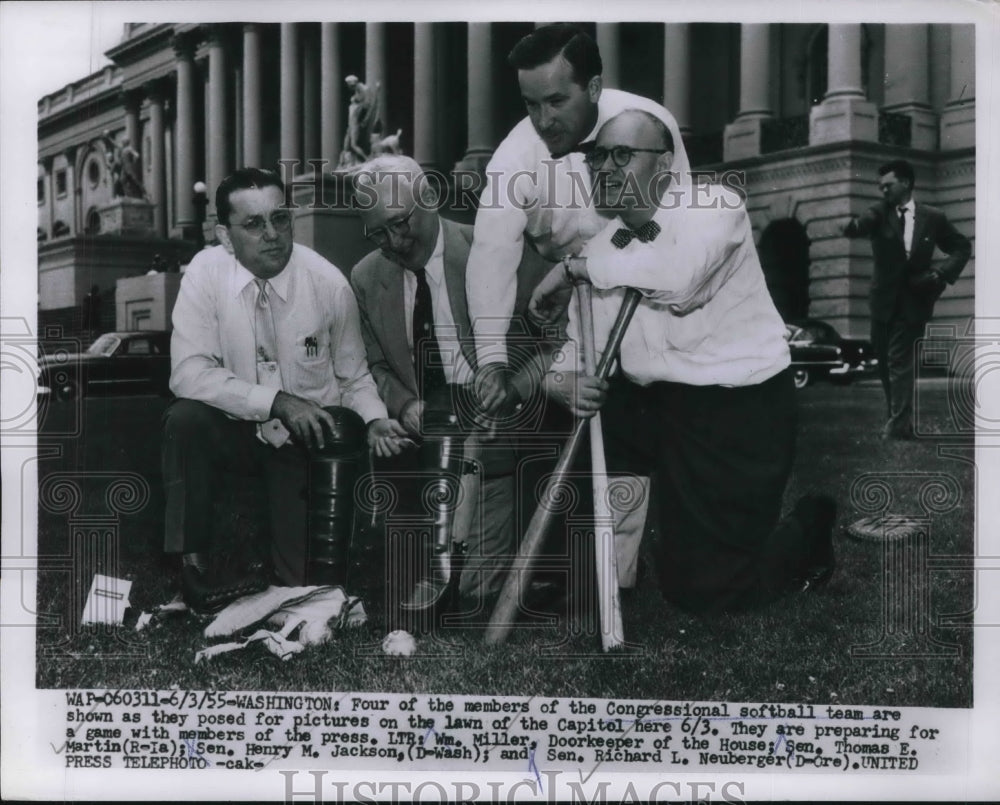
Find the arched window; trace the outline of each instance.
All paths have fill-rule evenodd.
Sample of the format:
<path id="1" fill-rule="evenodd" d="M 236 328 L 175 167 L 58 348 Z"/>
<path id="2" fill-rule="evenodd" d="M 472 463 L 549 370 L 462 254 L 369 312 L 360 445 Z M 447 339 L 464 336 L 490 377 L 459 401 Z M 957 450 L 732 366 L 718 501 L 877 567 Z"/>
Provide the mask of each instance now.
<path id="1" fill-rule="evenodd" d="M 97 159 L 93 158 L 89 162 L 87 168 L 87 174 L 88 180 L 92 189 L 97 187 L 101 178 L 101 169 Z"/>
<path id="2" fill-rule="evenodd" d="M 803 224 L 792 218 L 771 221 L 761 235 L 757 248 L 767 287 L 777 310 L 786 322 L 808 316 L 809 298 L 810 239 Z"/>
<path id="3" fill-rule="evenodd" d="M 101 217 L 96 207 L 92 207 L 88 209 L 85 218 L 85 234 L 92 235 L 98 234 L 101 230 Z"/>

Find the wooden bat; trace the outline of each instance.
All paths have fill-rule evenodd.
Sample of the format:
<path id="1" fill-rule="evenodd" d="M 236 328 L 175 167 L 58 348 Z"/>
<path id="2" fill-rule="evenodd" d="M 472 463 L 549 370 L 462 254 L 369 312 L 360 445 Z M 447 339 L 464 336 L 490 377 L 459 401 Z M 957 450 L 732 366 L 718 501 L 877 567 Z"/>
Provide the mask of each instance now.
<path id="1" fill-rule="evenodd" d="M 565 480 L 576 456 L 587 420 L 579 419 L 565 445 L 554 470 L 547 484 L 519 549 L 517 560 L 502 589 L 485 634 L 485 641 L 490 644 L 503 642 L 513 625 L 519 601 L 519 588 L 528 586 L 534 562 L 553 517 L 555 492 Z M 620 347 L 628 325 L 641 298 L 641 294 L 637 289 L 628 288 L 617 316 L 609 334 L 606 346 L 594 375 L 606 380 Z"/>
<path id="2" fill-rule="evenodd" d="M 614 522 L 608 496 L 608 481 L 600 411 L 589 420 L 589 426 L 592 468 L 592 488 L 594 505 L 595 547 L 595 561 L 602 649 L 606 652 L 624 645 L 624 631 L 618 587 L 618 577 Z M 589 283 L 581 283 L 576 287 L 579 310 L 580 329 L 585 371 L 592 376 L 596 371 L 596 350 L 593 325 L 592 302 L 592 289 Z"/>

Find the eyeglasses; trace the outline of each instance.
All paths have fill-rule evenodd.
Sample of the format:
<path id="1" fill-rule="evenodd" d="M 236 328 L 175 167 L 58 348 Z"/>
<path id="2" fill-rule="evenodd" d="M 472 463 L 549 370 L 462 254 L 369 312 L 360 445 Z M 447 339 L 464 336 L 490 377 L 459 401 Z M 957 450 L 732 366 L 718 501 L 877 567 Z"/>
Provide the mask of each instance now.
<path id="1" fill-rule="evenodd" d="M 410 222 L 416 210 L 415 206 L 408 214 L 401 218 L 393 221 L 388 222 L 383 226 L 375 229 L 369 232 L 364 226 L 364 237 L 376 243 L 378 246 L 385 246 L 389 241 L 390 234 L 400 236 L 408 233 L 410 229 Z"/>
<path id="2" fill-rule="evenodd" d="M 266 220 L 264 216 L 258 215 L 250 218 L 243 222 L 236 225 L 241 227 L 249 234 L 255 237 L 260 237 L 265 233 L 268 220 L 276 233 L 286 233 L 290 230 L 292 223 L 292 215 L 290 211 L 286 210 L 276 210 Z"/>
<path id="3" fill-rule="evenodd" d="M 615 166 L 624 167 L 628 165 L 636 153 L 648 153 L 665 154 L 669 149 L 634 148 L 622 145 L 617 145 L 610 148 L 595 146 L 584 155 L 584 160 L 591 171 L 598 171 L 610 156 Z"/>

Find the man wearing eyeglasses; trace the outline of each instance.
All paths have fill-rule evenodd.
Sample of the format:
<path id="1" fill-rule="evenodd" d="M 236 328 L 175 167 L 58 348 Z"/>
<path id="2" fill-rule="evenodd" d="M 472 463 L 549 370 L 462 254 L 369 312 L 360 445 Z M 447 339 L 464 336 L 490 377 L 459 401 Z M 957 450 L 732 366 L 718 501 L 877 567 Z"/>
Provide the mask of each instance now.
<path id="1" fill-rule="evenodd" d="M 504 338 L 512 324 L 516 297 L 516 271 L 525 243 L 551 263 L 578 252 L 605 224 L 591 202 L 584 155 L 603 123 L 625 108 L 643 108 L 663 121 L 679 144 L 682 137 L 675 119 L 664 107 L 642 96 L 603 87 L 601 54 L 595 41 L 578 26 L 561 23 L 539 27 L 516 44 L 507 60 L 514 67 L 527 114 L 496 149 L 486 169 L 486 187 L 480 198 L 468 268 L 468 308 L 473 322 L 479 362 L 475 386 L 482 406 L 491 415 L 500 414 L 523 402 L 517 388 L 511 384 Z M 642 537 L 647 495 L 644 479 L 624 478 L 619 482 L 634 487 L 627 497 L 636 503 L 617 525 L 620 539 L 635 543 Z M 688 182 L 689 170 L 686 151 L 679 149 L 673 164 L 679 184 Z M 635 574 L 620 575 L 623 584 L 634 584 Z"/>
<path id="2" fill-rule="evenodd" d="M 525 242 L 552 263 L 579 252 L 585 243 L 605 226 L 589 198 L 589 177 L 583 158 L 602 124 L 626 108 L 642 108 L 662 119 L 678 142 L 681 134 L 673 116 L 660 105 L 644 97 L 602 86 L 602 59 L 595 41 L 578 26 L 561 23 L 540 27 L 517 43 L 507 60 L 514 67 L 528 116 L 515 126 L 494 153 L 486 169 L 487 185 L 481 196 L 468 268 L 468 301 L 480 362 L 476 387 L 486 411 L 495 413 L 519 401 L 517 390 L 509 386 L 504 341 L 514 310 L 516 295 L 516 272 Z M 673 164 L 679 182 L 687 182 L 689 171 L 686 152 L 681 150 Z"/>
<path id="3" fill-rule="evenodd" d="M 206 578 L 206 551 L 210 548 L 215 479 L 220 470 L 262 470 L 267 481 L 271 527 L 271 560 L 276 578 L 288 586 L 305 584 L 306 553 L 305 503 L 298 491 L 304 486 L 307 450 L 323 449 L 345 425 L 324 408 L 338 406 L 354 411 L 367 426 L 367 441 L 380 455 L 400 452 L 406 434 L 398 422 L 389 419 L 367 365 L 356 304 L 348 282 L 339 270 L 315 252 L 293 242 L 293 217 L 286 205 L 284 185 L 276 173 L 244 167 L 222 181 L 216 195 L 218 245 L 196 254 L 184 276 L 173 312 L 170 388 L 178 398 L 164 415 L 163 466 L 166 495 L 166 550 L 183 554 L 182 590 L 187 600 L 214 605 L 239 589 L 213 590 Z"/>
<path id="4" fill-rule="evenodd" d="M 366 237 L 378 248 L 353 267 L 350 280 L 357 296 L 370 368 L 389 411 L 417 441 L 423 437 L 425 415 L 456 413 L 467 431 L 466 458 L 483 463 L 482 506 L 475 509 L 469 534 L 457 534 L 455 539 L 466 540 L 467 559 L 458 584 L 460 594 L 475 597 L 496 592 L 502 582 L 503 557 L 514 552 L 514 455 L 510 440 L 502 434 L 485 446 L 472 425 L 479 407 L 471 391 L 476 357 L 466 303 L 466 268 L 473 228 L 438 216 L 438 196 L 417 162 L 407 156 L 387 155 L 368 161 L 358 173 L 356 202 Z M 522 288 L 533 287 L 548 268 L 542 259 L 528 252 L 517 269 Z M 533 380 L 528 367 L 513 379 L 527 399 Z M 522 293 L 522 315 L 528 294 Z M 540 374 L 536 366 L 534 384 Z"/>
<path id="5" fill-rule="evenodd" d="M 534 291 L 529 309 L 543 323 L 553 322 L 567 306 L 575 281 L 592 282 L 596 344 L 604 344 L 627 287 L 639 288 L 644 295 L 626 332 L 620 355 L 620 374 L 608 382 L 564 372 L 547 376 L 546 391 L 583 418 L 602 410 L 609 472 L 633 471 L 653 475 L 652 493 L 660 506 L 661 590 L 668 599 L 691 611 L 737 609 L 765 603 L 795 589 L 816 589 L 829 579 L 835 566 L 831 536 L 836 507 L 828 496 L 806 495 L 787 518 L 778 520 L 794 456 L 796 410 L 783 324 L 767 292 L 745 207 L 736 192 L 717 186 L 676 187 L 670 172 L 677 145 L 660 119 L 642 110 L 628 110 L 603 125 L 587 158 L 593 174 L 594 203 L 610 223 L 588 242 L 581 255 L 552 270 Z M 578 327 L 573 306 L 569 306 L 571 338 L 577 340 Z"/>

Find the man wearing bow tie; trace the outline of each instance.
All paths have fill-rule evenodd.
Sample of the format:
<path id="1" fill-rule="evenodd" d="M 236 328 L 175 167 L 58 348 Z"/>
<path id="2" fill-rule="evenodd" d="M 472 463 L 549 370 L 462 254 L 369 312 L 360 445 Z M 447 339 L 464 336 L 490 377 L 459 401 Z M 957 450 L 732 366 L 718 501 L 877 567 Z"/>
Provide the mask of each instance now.
<path id="1" fill-rule="evenodd" d="M 620 355 L 620 374 L 607 382 L 566 370 L 546 376 L 546 391 L 581 417 L 602 411 L 609 471 L 653 474 L 652 493 L 660 505 L 662 594 L 683 608 L 696 611 L 740 608 L 762 604 L 792 590 L 817 588 L 828 580 L 835 566 L 831 537 L 836 508 L 830 497 L 805 496 L 790 515 L 779 521 L 783 496 L 794 458 L 796 409 L 783 323 L 770 299 L 753 241 L 749 218 L 739 195 L 719 187 L 674 185 L 671 174 L 677 144 L 661 120 L 643 110 L 627 110 L 604 124 L 588 157 L 597 207 L 612 222 L 590 240 L 578 258 L 570 258 L 550 272 L 534 291 L 528 310 L 543 323 L 554 321 L 568 304 L 574 282 L 589 281 L 593 286 L 594 330 L 598 347 L 604 344 L 628 286 L 641 289 L 644 295 L 626 332 Z M 578 322 L 570 305 L 570 337 L 577 342 Z"/>
<path id="2" fill-rule="evenodd" d="M 871 334 L 887 405 L 887 422 L 882 433 L 883 439 L 908 439 L 913 437 L 912 406 L 914 375 L 914 348 L 933 312 L 934 304 L 947 285 L 955 282 L 970 257 L 971 247 L 969 240 L 955 229 L 941 210 L 921 202 L 917 204 L 913 197 L 914 175 L 912 166 L 906 160 L 895 160 L 880 167 L 878 185 L 884 201 L 871 207 L 860 217 L 853 218 L 842 230 L 846 237 L 870 236 L 875 266 L 870 290 Z M 931 265 L 936 246 L 949 257 L 937 266 Z"/>
<path id="3" fill-rule="evenodd" d="M 528 115 L 517 124 L 495 151 L 486 169 L 487 185 L 480 198 L 468 266 L 468 303 L 480 363 L 475 385 L 487 413 L 496 413 L 520 398 L 510 383 L 504 339 L 510 326 L 517 296 L 517 271 L 525 241 L 551 263 L 579 253 L 584 244 L 605 226 L 589 198 L 589 177 L 584 161 L 584 152 L 592 143 L 599 127 L 626 108 L 642 108 L 662 119 L 678 142 L 681 134 L 673 116 L 659 104 L 640 96 L 602 86 L 602 62 L 597 43 L 579 27 L 562 23 L 540 27 L 519 41 L 507 58 L 515 70 Z M 680 151 L 673 165 L 679 181 L 686 181 L 689 174 L 686 152 Z"/>
<path id="4" fill-rule="evenodd" d="M 494 153 L 486 169 L 486 190 L 481 194 L 467 270 L 468 310 L 473 324 L 478 360 L 475 387 L 481 405 L 489 415 L 501 415 L 524 401 L 511 380 L 516 371 L 509 366 L 505 340 L 508 330 L 528 326 L 513 316 L 518 295 L 517 272 L 525 242 L 551 263 L 575 254 L 606 225 L 590 201 L 589 176 L 583 157 L 603 123 L 626 108 L 642 108 L 663 121 L 679 145 L 673 165 L 679 184 L 686 184 L 691 173 L 676 120 L 664 107 L 644 97 L 602 86 L 602 59 L 596 42 L 578 26 L 561 23 L 540 27 L 519 41 L 507 58 L 515 69 L 527 116 L 515 126 Z M 637 543 L 644 524 L 647 492 L 644 479 L 623 480 L 636 486 L 628 496 L 637 502 L 619 525 L 619 535 Z M 624 586 L 635 583 L 634 569 L 619 576 Z"/>

